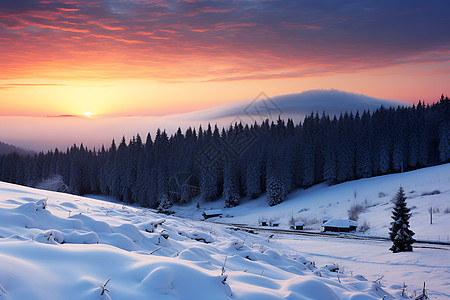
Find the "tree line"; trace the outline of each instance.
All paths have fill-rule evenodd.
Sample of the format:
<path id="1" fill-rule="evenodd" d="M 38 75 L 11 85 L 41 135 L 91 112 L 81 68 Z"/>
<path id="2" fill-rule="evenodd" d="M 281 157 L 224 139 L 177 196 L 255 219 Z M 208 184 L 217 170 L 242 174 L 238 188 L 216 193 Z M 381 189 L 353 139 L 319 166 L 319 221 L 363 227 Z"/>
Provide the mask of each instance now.
<path id="1" fill-rule="evenodd" d="M 345 113 L 333 117 L 311 113 L 301 123 L 295 124 L 292 119 L 271 121 L 267 120 L 259 124 L 246 124 L 236 123 L 220 129 L 216 126 L 189 128 L 183 133 L 180 128 L 171 136 L 158 128 L 154 139 L 149 133 L 144 141 L 138 134 L 127 142 L 124 137 L 118 144 L 113 140 L 109 148 L 93 149 L 75 145 L 64 151 L 56 150 L 32 155 L 9 154 L 0 156 L 0 180 L 34 187 L 44 180 L 58 176 L 65 185 L 65 191 L 75 194 L 86 194 L 90 193 L 110 195 L 121 201 L 155 208 L 162 202 L 179 203 L 194 201 L 200 197 L 204 201 L 214 201 L 223 197 L 226 206 L 237 206 L 243 197 L 254 199 L 266 192 L 268 204 L 275 205 L 285 200 L 289 192 L 297 188 L 306 188 L 324 181 L 331 185 L 351 180 L 410 170 L 450 161 L 450 100 L 442 96 L 439 102 L 428 106 L 420 102 L 412 107 L 380 108 L 372 112 Z"/>

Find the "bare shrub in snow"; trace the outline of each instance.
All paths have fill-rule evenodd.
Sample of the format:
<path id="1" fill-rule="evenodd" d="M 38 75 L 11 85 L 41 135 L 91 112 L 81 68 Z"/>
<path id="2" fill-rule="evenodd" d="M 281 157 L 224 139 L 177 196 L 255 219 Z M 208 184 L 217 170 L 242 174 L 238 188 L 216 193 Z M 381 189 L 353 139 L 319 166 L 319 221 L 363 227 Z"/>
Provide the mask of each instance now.
<path id="1" fill-rule="evenodd" d="M 269 220 L 265 217 L 259 217 L 258 219 L 258 223 L 259 225 L 263 225 L 264 222 L 265 225 L 263 226 L 268 226 L 269 224 Z"/>
<path id="2" fill-rule="evenodd" d="M 110 280 L 111 278 L 111 277 L 101 286 L 100 287 L 102 290 L 101 295 L 104 295 L 105 291 L 108 292 L 110 292 L 110 290 L 106 288 L 106 286 Z"/>
<path id="3" fill-rule="evenodd" d="M 387 196 L 387 194 L 383 192 L 379 192 L 378 195 L 379 198 L 383 198 L 383 197 Z"/>
<path id="4" fill-rule="evenodd" d="M 422 193 L 421 197 L 422 196 L 426 196 L 439 194 L 442 193 L 438 190 L 434 190 L 430 192 L 426 192 Z"/>
<path id="5" fill-rule="evenodd" d="M 318 224 L 319 222 L 319 220 L 317 219 L 309 219 L 302 217 L 294 217 L 292 216 L 288 223 L 289 223 L 290 227 L 291 228 L 295 228 L 295 224 L 300 222 L 303 223 L 304 226 L 309 225 L 309 226 Z"/>
<path id="6" fill-rule="evenodd" d="M 444 213 L 450 213 L 450 209 L 448 206 L 444 211 Z"/>
<path id="7" fill-rule="evenodd" d="M 401 297 L 402 296 L 406 296 L 406 292 L 407 284 L 406 286 L 405 282 L 403 282 L 402 289 Z"/>
<path id="8" fill-rule="evenodd" d="M 226 270 L 225 269 L 226 264 L 227 260 L 227 254 L 225 257 L 224 263 L 221 270 L 221 276 L 225 275 Z"/>
<path id="9" fill-rule="evenodd" d="M 348 211 L 348 216 L 350 220 L 357 221 L 359 217 L 359 214 L 363 212 L 367 209 L 367 205 L 359 204 L 353 204 Z"/>
<path id="10" fill-rule="evenodd" d="M 38 183 L 35 187 L 39 189 L 49 190 L 50 191 L 65 192 L 68 190 L 68 186 L 65 184 L 62 176 L 58 174 L 43 180 Z"/>
<path id="11" fill-rule="evenodd" d="M 47 207 L 47 199 L 49 198 L 44 198 L 46 199 L 42 199 L 36 202 L 37 209 L 35 210 L 43 209 L 44 211 Z"/>
<path id="12" fill-rule="evenodd" d="M 365 219 L 362 224 L 359 226 L 358 230 L 361 232 L 366 232 L 369 228 L 370 230 L 370 225 Z"/>
<path id="13" fill-rule="evenodd" d="M 270 226 L 274 226 L 275 223 L 278 223 L 279 224 L 278 220 L 280 219 L 277 218 L 270 218 L 268 221 L 268 225 Z"/>
<path id="14" fill-rule="evenodd" d="M 240 250 L 244 245 L 244 241 L 238 240 L 234 240 L 233 243 L 233 245 L 236 250 Z"/>
<path id="15" fill-rule="evenodd" d="M 421 294 L 419 296 L 415 297 L 415 300 L 428 300 L 429 298 L 427 294 L 425 286 L 425 281 L 423 287 Z"/>
<path id="16" fill-rule="evenodd" d="M 294 215 L 292 215 L 288 223 L 289 223 L 290 226 L 294 226 L 296 221 L 294 217 L 292 216 Z"/>
<path id="17" fill-rule="evenodd" d="M 300 218 L 295 218 L 296 221 L 299 221 L 303 223 L 305 229 L 316 229 L 318 228 L 314 228 L 323 223 L 318 219 L 316 218 L 310 218 L 298 217 Z"/>

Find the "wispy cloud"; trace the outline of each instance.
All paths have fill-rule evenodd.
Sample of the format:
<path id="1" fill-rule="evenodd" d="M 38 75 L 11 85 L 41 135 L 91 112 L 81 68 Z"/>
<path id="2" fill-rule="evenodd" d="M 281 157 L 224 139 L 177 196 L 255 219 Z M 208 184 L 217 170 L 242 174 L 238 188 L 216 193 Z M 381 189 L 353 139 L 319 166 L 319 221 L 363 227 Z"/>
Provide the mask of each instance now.
<path id="1" fill-rule="evenodd" d="M 57 115 L 53 116 L 46 116 L 46 118 L 84 118 L 83 116 L 73 115 Z"/>
<path id="2" fill-rule="evenodd" d="M 47 83 L 10 83 L 8 84 L 0 84 L 0 89 L 20 88 L 29 87 L 39 87 L 58 86 L 66 86 L 66 84 Z"/>

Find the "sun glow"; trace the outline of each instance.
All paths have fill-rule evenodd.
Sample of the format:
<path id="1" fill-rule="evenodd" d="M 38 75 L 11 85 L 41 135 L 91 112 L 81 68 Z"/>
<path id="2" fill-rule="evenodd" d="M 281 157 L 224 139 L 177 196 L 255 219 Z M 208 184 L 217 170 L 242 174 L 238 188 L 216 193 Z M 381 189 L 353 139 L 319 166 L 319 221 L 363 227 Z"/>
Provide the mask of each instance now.
<path id="1" fill-rule="evenodd" d="M 89 117 L 93 116 L 92 115 L 92 113 L 88 111 L 84 113 L 84 116 Z"/>

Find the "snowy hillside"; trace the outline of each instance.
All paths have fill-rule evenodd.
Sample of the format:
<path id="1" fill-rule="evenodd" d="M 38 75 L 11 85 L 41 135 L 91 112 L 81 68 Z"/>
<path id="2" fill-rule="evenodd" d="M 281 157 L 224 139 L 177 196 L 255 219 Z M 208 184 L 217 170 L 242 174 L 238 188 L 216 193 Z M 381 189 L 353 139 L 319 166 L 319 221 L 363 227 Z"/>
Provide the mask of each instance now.
<path id="1" fill-rule="evenodd" d="M 348 219 L 348 211 L 352 206 L 359 205 L 363 208 L 358 220 L 360 225 L 366 223 L 370 228 L 364 233 L 367 235 L 387 237 L 391 219 L 392 204 L 391 200 L 398 191 L 399 187 L 403 185 L 407 198 L 408 206 L 412 209 L 411 228 L 416 234 L 415 239 L 450 242 L 450 163 L 409 172 L 388 175 L 347 182 L 333 186 L 322 184 L 317 185 L 305 190 L 299 190 L 290 194 L 287 201 L 273 207 L 268 206 L 265 195 L 256 200 L 246 201 L 234 208 L 223 208 L 225 202 L 202 203 L 200 210 L 191 205 L 175 207 L 176 215 L 198 219 L 202 218 L 201 213 L 204 209 L 215 208 L 222 208 L 225 217 L 211 220 L 229 223 L 240 223 L 258 226 L 260 219 L 279 222 L 281 228 L 289 228 L 289 222 L 292 218 L 304 222 L 305 229 L 321 231 L 322 217 L 327 217 Z M 433 210 L 433 223 L 431 226 L 429 211 L 430 206 Z"/>
<path id="2" fill-rule="evenodd" d="M 312 251 L 300 245 L 321 245 L 324 241 L 309 241 L 282 235 L 253 234 L 234 230 L 222 225 L 187 220 L 155 214 L 147 210 L 86 198 L 22 187 L 0 182 L 0 298 L 5 299 L 221 299 L 381 299 L 385 294 L 389 299 L 400 298 L 399 279 L 392 283 L 380 280 L 369 274 L 367 278 L 358 270 L 350 272 L 341 267 L 340 273 L 332 272 L 336 258 L 318 254 L 327 261 L 322 264 L 310 261 L 304 257 L 302 250 Z M 403 258 L 390 254 L 384 247 L 383 252 L 392 259 Z M 106 288 L 110 290 L 101 295 L 103 284 L 110 278 Z M 446 295 L 438 290 L 431 290 L 432 295 Z M 416 253 L 422 258 L 430 253 Z M 421 286 L 411 286 L 410 293 Z M 369 249 L 369 255 L 377 254 Z M 441 272 L 448 272 L 448 267 Z"/>

